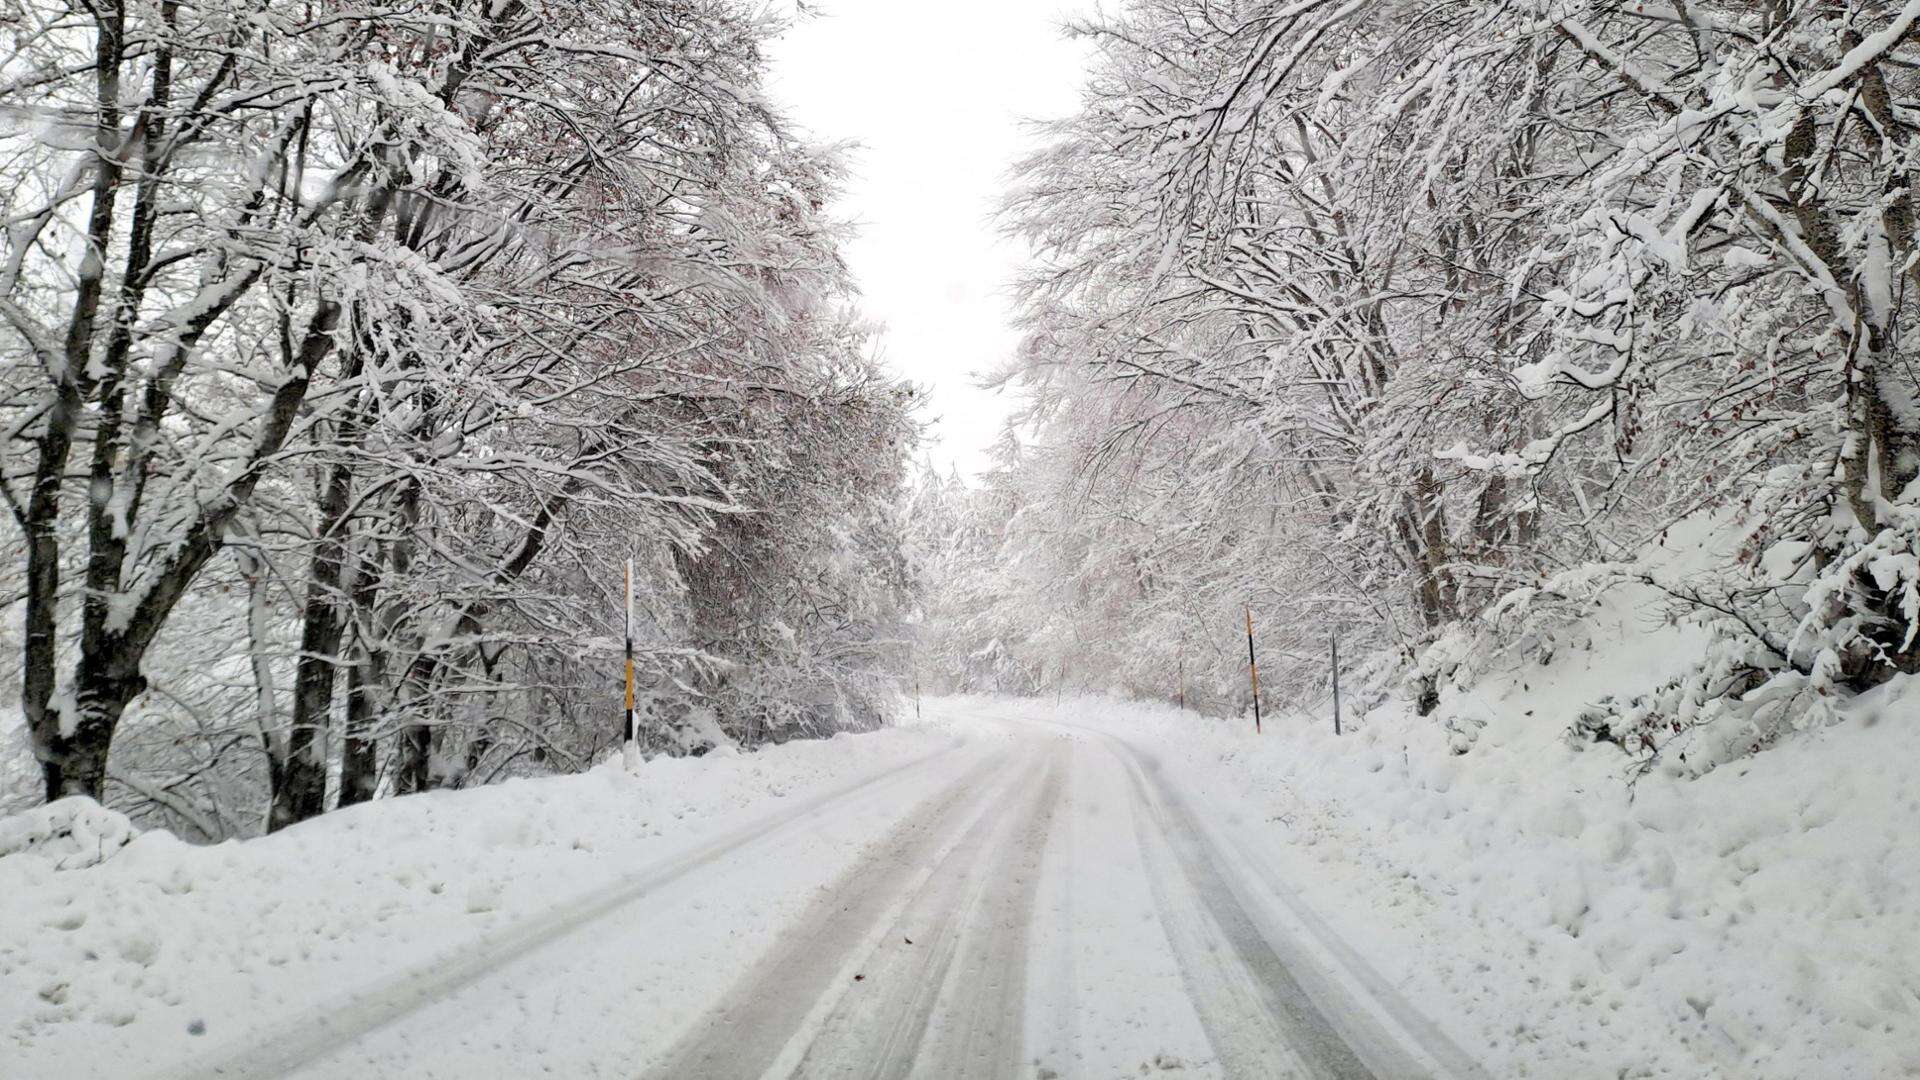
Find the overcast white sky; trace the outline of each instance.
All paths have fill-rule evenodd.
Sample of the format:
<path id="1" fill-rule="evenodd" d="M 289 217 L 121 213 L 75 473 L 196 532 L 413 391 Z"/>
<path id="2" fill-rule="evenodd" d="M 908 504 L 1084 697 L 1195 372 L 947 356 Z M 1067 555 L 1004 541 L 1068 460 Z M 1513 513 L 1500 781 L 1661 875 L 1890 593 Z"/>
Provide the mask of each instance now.
<path id="1" fill-rule="evenodd" d="M 1065 15 L 1092 10 L 1092 0 L 979 0 L 964 4 L 910 0 L 820 0 L 817 16 L 803 19 L 776 45 L 771 92 L 801 125 L 822 139 L 858 141 L 853 177 L 837 212 L 859 224 L 861 235 L 846 254 L 863 293 L 861 308 L 886 328 L 880 347 L 895 370 L 930 389 L 932 459 L 943 468 L 953 461 L 968 475 L 980 469 L 1008 411 L 1004 398 L 974 387 L 975 373 L 995 367 L 1015 346 L 1004 289 L 1023 253 L 1000 237 L 989 219 L 1011 162 L 1029 145 L 1021 118 L 1066 116 L 1075 106 L 1085 52 L 1058 32 Z"/>

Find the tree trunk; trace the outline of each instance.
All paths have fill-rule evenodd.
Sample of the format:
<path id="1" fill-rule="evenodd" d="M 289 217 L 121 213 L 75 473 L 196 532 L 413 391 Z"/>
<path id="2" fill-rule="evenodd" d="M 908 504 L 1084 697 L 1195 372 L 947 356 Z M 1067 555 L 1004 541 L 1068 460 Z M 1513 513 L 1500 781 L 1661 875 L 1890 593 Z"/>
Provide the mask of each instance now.
<path id="1" fill-rule="evenodd" d="M 341 543 L 332 535 L 345 525 L 337 519 L 345 505 L 349 486 L 345 467 L 334 466 L 322 498 L 323 536 L 313 557 L 308 581 L 299 657 L 297 662 L 292 719 L 271 797 L 270 832 L 324 812 L 326 738 L 337 676 L 337 658 L 343 634 L 336 598 L 343 559 Z"/>
<path id="2" fill-rule="evenodd" d="M 24 635 L 22 704 L 35 753 L 42 766 L 48 800 L 64 795 L 69 752 L 60 737 L 61 721 L 52 701 L 57 681 L 57 609 L 60 580 L 60 549 L 57 532 L 62 476 L 71 450 L 72 432 L 79 413 L 79 394 L 68 385 L 57 388 L 46 422 L 48 428 L 39 441 L 39 461 L 34 486 L 29 497 L 25 527 L 27 578 Z"/>
<path id="3" fill-rule="evenodd" d="M 352 473 L 345 463 L 330 465 L 319 498 L 319 537 L 310 566 L 303 616 L 302 636 L 296 672 L 292 722 L 272 793 L 269 832 L 324 813 L 327 742 L 344 630 L 340 601 L 349 526 L 346 517 L 352 490 Z"/>
<path id="4" fill-rule="evenodd" d="M 122 169 L 114 152 L 121 135 L 120 82 L 125 11 L 96 14 L 94 69 L 96 97 L 95 156 L 85 250 L 59 357 L 45 358 L 53 383 L 44 432 L 37 440 L 38 461 L 23 527 L 27 544 L 28 581 L 23 664 L 23 706 L 36 755 L 41 760 L 48 800 L 75 793 L 98 797 L 105 778 L 106 746 L 120 712 L 145 686 L 132 687 L 114 706 L 111 700 L 125 690 L 98 683 L 85 689 L 94 704 L 113 711 L 102 736 L 99 720 L 63 718 L 51 702 L 56 684 L 57 644 L 56 621 L 60 573 L 57 531 L 61 489 L 85 398 L 91 393 L 90 372 Z"/>
<path id="5" fill-rule="evenodd" d="M 393 792 L 397 795 L 415 794 L 429 790 L 434 786 L 431 764 L 433 727 L 423 724 L 408 724 L 397 737 L 393 776 Z"/>
<path id="6" fill-rule="evenodd" d="M 71 734 L 52 738 L 43 762 L 49 800 L 77 795 L 101 799 L 106 781 L 108 758 L 113 734 L 127 706 L 146 689 L 146 681 L 138 670 L 138 658 L 117 656 L 97 657 L 88 656 L 77 666 L 75 691 L 78 718 Z"/>
<path id="7" fill-rule="evenodd" d="M 393 767 L 393 794 L 400 795 L 422 792 L 437 785 L 432 764 L 435 732 L 432 725 L 415 722 L 406 725 L 396 739 Z M 496 585 L 516 581 L 540 555 L 559 514 L 583 481 L 572 475 L 555 495 L 545 500 L 524 534 L 516 551 L 490 575 Z M 401 679 L 392 699 L 403 711 L 412 712 L 429 698 L 436 681 L 444 669 L 448 652 L 418 654 Z M 471 601 L 451 622 L 452 637 L 478 638 L 484 626 L 482 620 L 491 614 L 491 604 Z M 582 458 L 599 453 L 599 445 L 583 447 Z"/>
<path id="8" fill-rule="evenodd" d="M 357 662 L 349 671 L 346 727 L 339 801 L 341 807 L 371 801 L 377 792 L 378 782 L 377 744 L 372 726 L 377 718 L 376 698 L 384 682 L 382 654 L 361 635 Z M 360 601 L 360 592 L 356 588 L 356 606 Z M 364 615 L 370 609 L 362 606 L 360 610 Z"/>

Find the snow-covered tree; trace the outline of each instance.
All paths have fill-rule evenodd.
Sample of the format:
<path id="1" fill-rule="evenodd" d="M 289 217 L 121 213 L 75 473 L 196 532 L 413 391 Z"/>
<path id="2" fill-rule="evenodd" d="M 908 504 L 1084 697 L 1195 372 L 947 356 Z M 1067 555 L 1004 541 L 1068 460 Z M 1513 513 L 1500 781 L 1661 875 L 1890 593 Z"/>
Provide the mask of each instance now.
<path id="1" fill-rule="evenodd" d="M 1712 624 L 1721 641 L 1693 675 L 1615 719 L 1650 754 L 1668 731 L 1724 721 L 1727 747 L 1762 743 L 1784 724 L 1920 663 L 1914 378 L 1900 350 L 1917 244 L 1907 176 L 1913 162 L 1913 3 L 1538 2 L 1139 0 L 1075 28 L 1094 45 L 1082 110 L 1042 129 L 1048 144 L 1023 165 L 1006 220 L 1039 254 L 1021 285 L 1029 336 L 1005 374 L 1029 399 L 1001 480 L 1023 507 L 1005 541 L 1044 551 L 1062 623 L 1122 646 L 1122 672 L 1164 696 L 1192 610 L 1212 633 L 1244 604 L 1276 638 L 1272 670 L 1335 631 L 1401 655 L 1428 703 L 1447 663 L 1413 661 L 1430 642 L 1494 621 L 1556 617 L 1612 583 L 1649 578 L 1636 553 L 1679 520 L 1711 513 L 1732 542 L 1724 559 L 1685 581 L 1658 581 L 1683 617 Z M 1072 638 L 1035 613 L 1024 634 L 1044 682 L 1082 679 Z M 1225 673 L 1219 641 L 1205 662 Z"/>
<path id="2" fill-rule="evenodd" d="M 50 796 L 109 792 L 211 838 L 305 819 L 333 804 L 535 768 L 582 767 L 615 738 L 622 562 L 637 559 L 646 679 L 691 694 L 723 668 L 806 671 L 806 704 L 861 702 L 810 716 L 808 731 L 871 722 L 884 713 L 901 579 L 866 573 L 899 558 L 899 522 L 888 515 L 914 435 L 910 396 L 868 360 L 826 206 L 838 183 L 834 156 L 795 137 L 759 90 L 774 21 L 737 3 L 452 3 L 417 9 L 226 0 L 209 5 L 10 0 L 5 261 L 0 270 L 0 401 L 20 629 L 22 707 Z M 786 621 L 758 607 L 717 628 L 700 591 L 729 559 L 771 575 Z M 763 733 L 791 687 L 777 687 L 722 720 L 721 738 Z M 818 527 L 858 541 L 864 563 L 824 554 Z M 738 550 L 743 523 L 781 520 Z"/>

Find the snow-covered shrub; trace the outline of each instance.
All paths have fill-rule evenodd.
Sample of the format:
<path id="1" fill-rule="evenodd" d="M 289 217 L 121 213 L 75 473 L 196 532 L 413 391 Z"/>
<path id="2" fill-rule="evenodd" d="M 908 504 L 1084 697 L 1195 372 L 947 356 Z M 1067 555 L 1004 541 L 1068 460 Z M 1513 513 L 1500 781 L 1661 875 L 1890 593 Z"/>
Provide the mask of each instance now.
<path id="1" fill-rule="evenodd" d="M 83 796 L 72 796 L 47 803 L 0 819 L 0 858 L 23 857 L 47 859 L 59 870 L 84 868 L 105 861 L 139 834 L 127 817 Z"/>

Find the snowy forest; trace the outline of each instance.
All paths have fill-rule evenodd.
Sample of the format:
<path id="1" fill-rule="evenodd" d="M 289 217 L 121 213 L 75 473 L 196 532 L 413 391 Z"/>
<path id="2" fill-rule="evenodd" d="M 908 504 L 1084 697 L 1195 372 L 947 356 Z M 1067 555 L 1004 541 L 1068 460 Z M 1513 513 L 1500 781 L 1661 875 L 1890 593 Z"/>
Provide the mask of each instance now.
<path id="1" fill-rule="evenodd" d="M 1045 123 L 1007 183 L 999 224 L 1035 254 L 1014 287 L 1023 342 L 990 376 L 1020 407 L 978 481 L 912 463 L 924 421 L 912 387 L 877 360 L 833 216 L 843 152 L 797 131 L 763 90 L 775 17 L 732 3 L 201 4 L 11 2 L 5 87 L 6 256 L 0 274 L 5 683 L 24 720 L 3 762 L 16 803 L 84 794 L 205 841 L 277 828 L 370 798 L 585 767 L 621 739 L 622 563 L 634 558 L 642 749 L 681 754 L 882 725 L 909 688 L 1030 694 L 1091 688 L 1234 715 L 1252 705 L 1242 628 L 1258 626 L 1269 699 L 1317 701 L 1337 639 L 1366 694 L 1404 693 L 1428 714 L 1469 659 L 1499 649 L 1548 658 L 1609 589 L 1653 589 L 1664 620 L 1703 631 L 1687 671 L 1650 692 L 1587 702 L 1573 727 L 1645 764 L 1682 736 L 1689 771 L 1759 751 L 1920 661 L 1920 407 L 1903 331 L 1920 273 L 1911 177 L 1920 122 L 1919 4 L 1140 0 L 1069 26 L 1091 55 L 1077 113 Z M 1686 561 L 1654 554 L 1675 530 L 1713 540 Z"/>
<path id="2" fill-rule="evenodd" d="M 6 245 L 0 272 L 0 484 L 9 512 L 0 532 L 0 697 L 26 721 L 0 758 L 0 792 L 24 803 L 82 794 L 201 842 L 275 829 L 378 795 L 478 784 L 519 771 L 579 771 L 622 737 L 623 562 L 633 558 L 642 749 L 682 752 L 872 727 L 893 707 L 909 593 L 898 500 L 916 433 L 913 389 L 875 364 L 839 253 L 842 229 L 824 210 L 840 182 L 840 154 L 797 133 L 761 90 L 773 19 L 735 3 L 501 0 L 426 4 L 7 0 L 0 134 Z"/>
<path id="3" fill-rule="evenodd" d="M 914 517 L 933 584 L 926 644 L 952 688 L 1026 693 L 1107 687 L 1229 715 L 1249 707 L 1245 617 L 1259 630 L 1262 681 L 1279 700 L 1324 702 L 1333 638 L 1373 694 L 1403 693 L 1427 715 L 1470 658 L 1517 653 L 1545 660 L 1606 592 L 1631 585 L 1657 598 L 1657 620 L 1699 630 L 1688 670 L 1647 693 L 1590 701 L 1572 721 L 1578 737 L 1610 743 L 1644 767 L 1681 739 L 1673 764 L 1695 774 L 1831 718 L 1848 698 L 1920 667 L 1920 377 L 1903 335 L 1920 299 L 1913 179 L 1920 145 L 1919 4 L 1878 2 L 1138 0 L 1072 27 L 1094 56 L 1079 112 L 1047 126 L 1005 195 L 1003 223 L 1038 252 L 1017 286 L 1025 339 L 994 377 L 1024 402 L 982 485 L 937 478 L 917 491 Z M 1684 560 L 1659 548 L 1680 533 L 1709 541 Z"/>
<path id="4" fill-rule="evenodd" d="M 805 0 L 0 0 L 0 1072 L 8 1080 L 429 1077 L 1344 1080 L 1878 1080 L 1920 1072 L 1920 346 L 1920 0 L 1059 0 Z"/>

